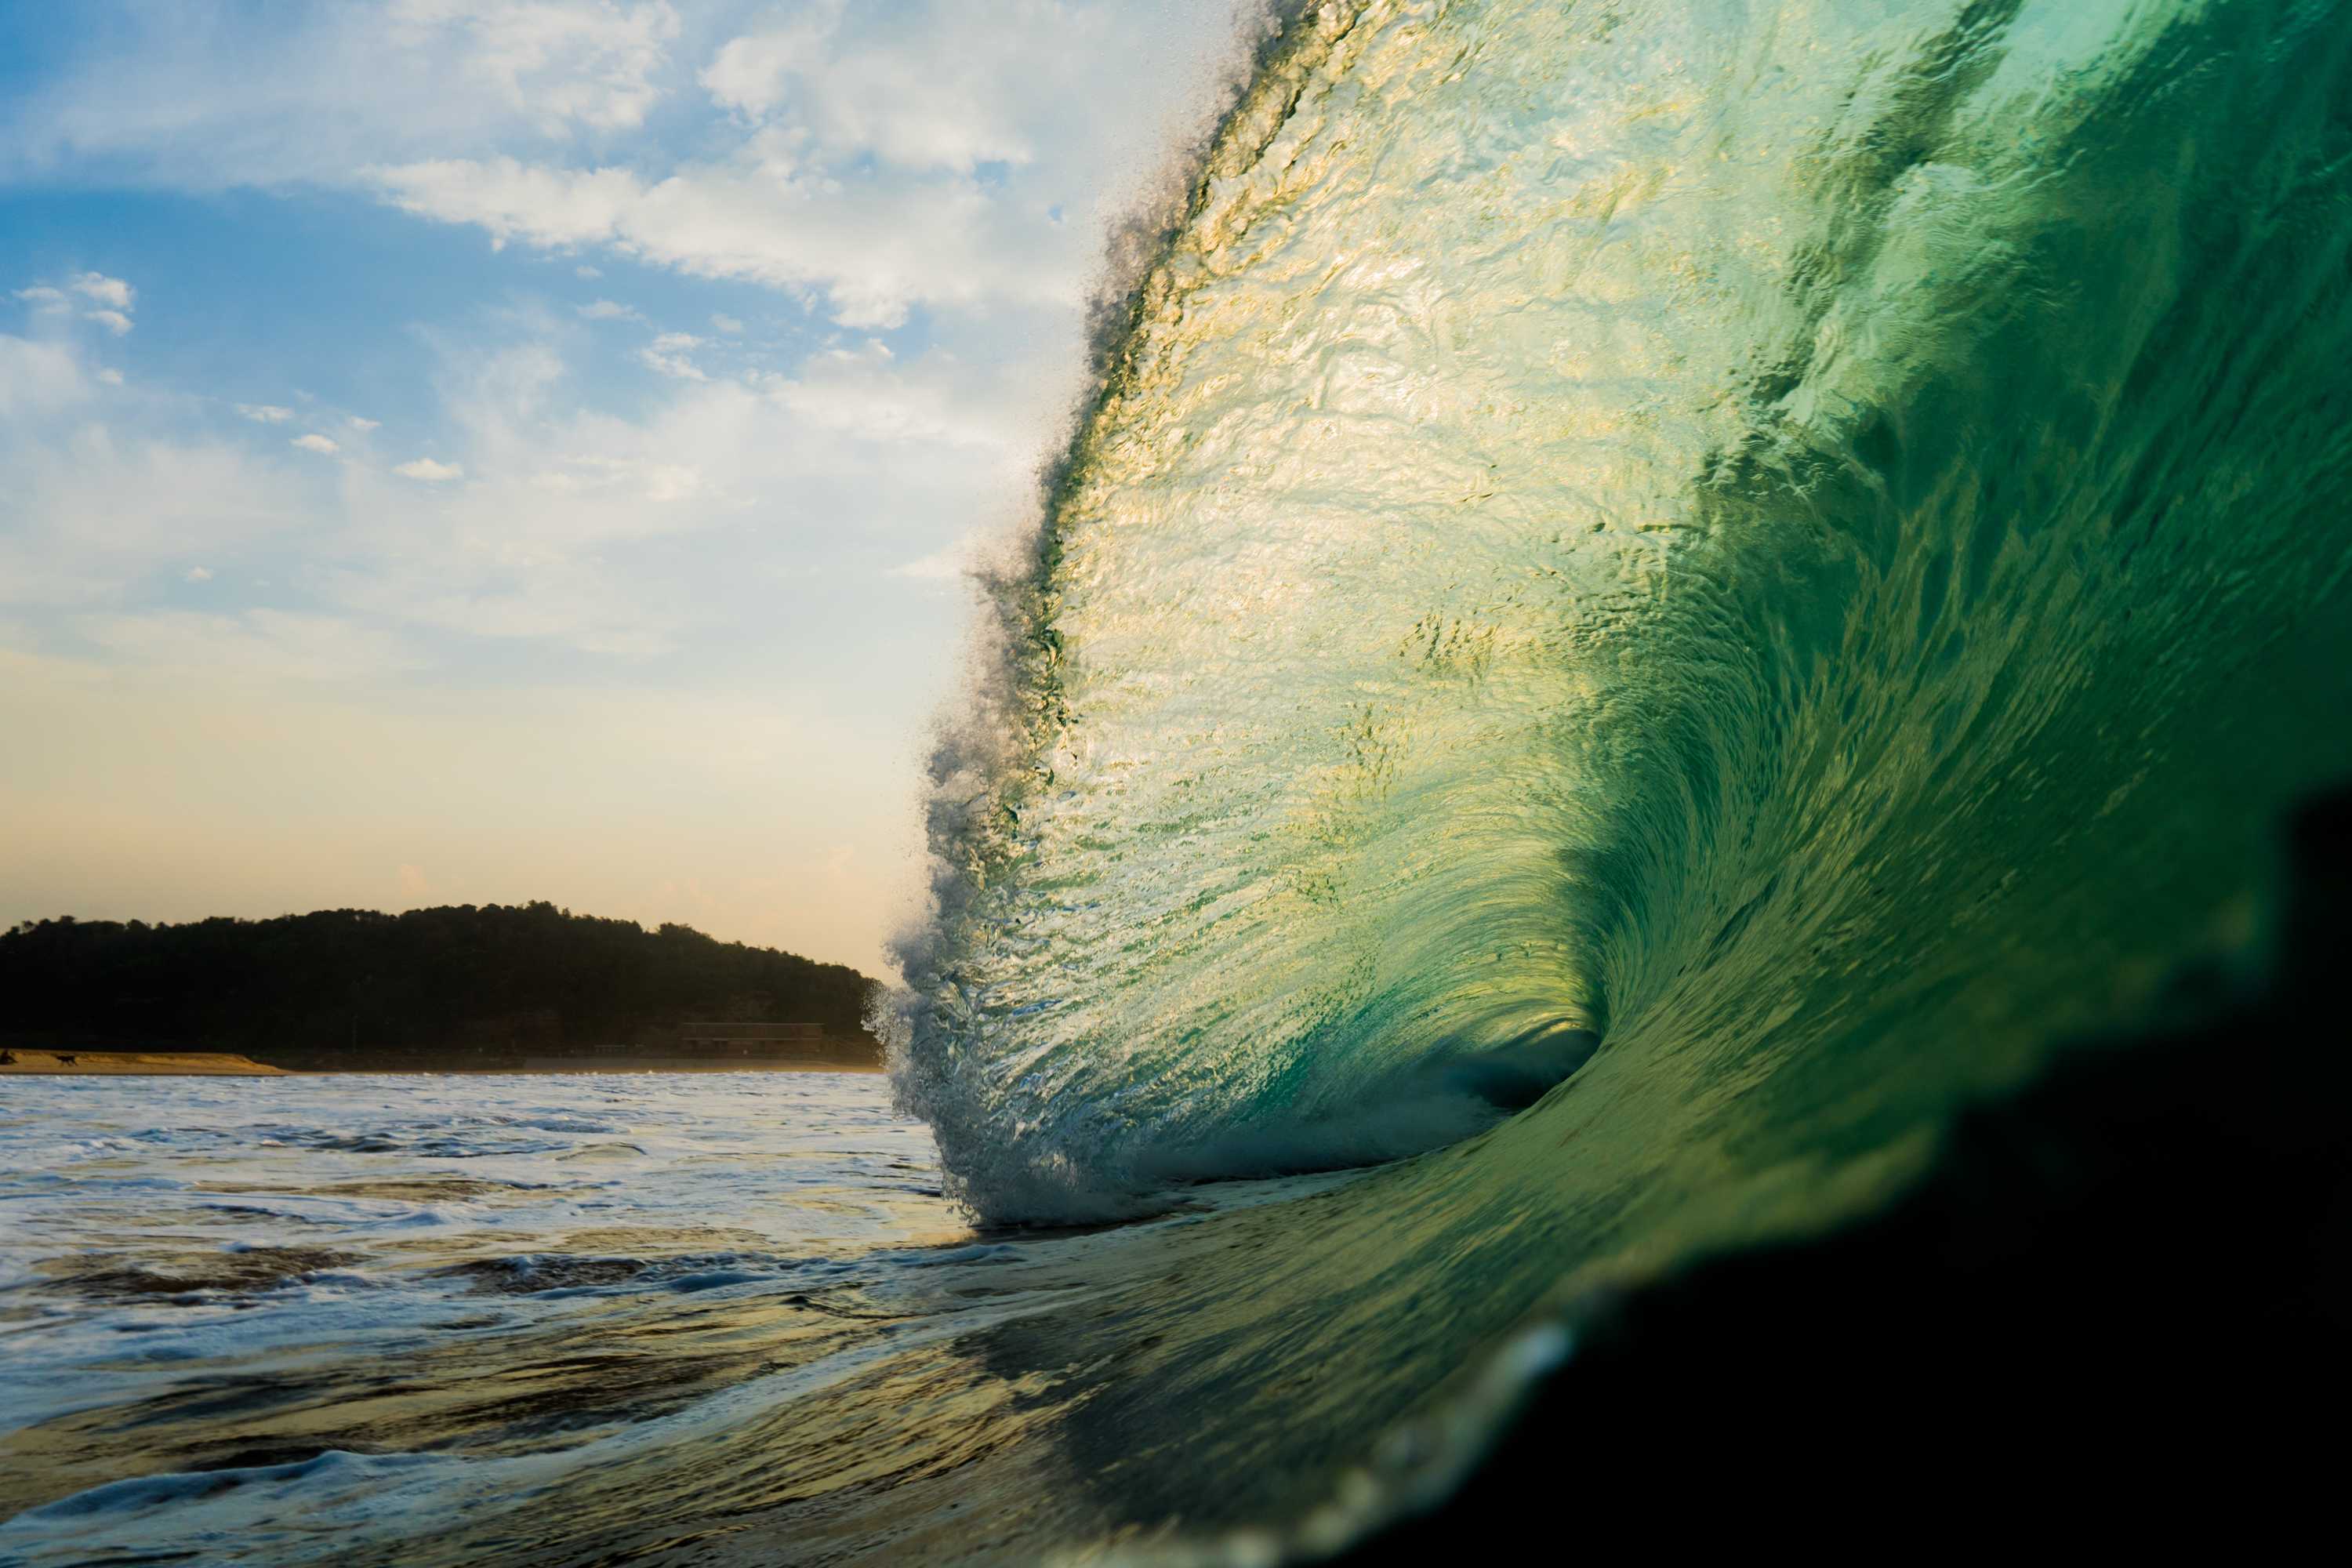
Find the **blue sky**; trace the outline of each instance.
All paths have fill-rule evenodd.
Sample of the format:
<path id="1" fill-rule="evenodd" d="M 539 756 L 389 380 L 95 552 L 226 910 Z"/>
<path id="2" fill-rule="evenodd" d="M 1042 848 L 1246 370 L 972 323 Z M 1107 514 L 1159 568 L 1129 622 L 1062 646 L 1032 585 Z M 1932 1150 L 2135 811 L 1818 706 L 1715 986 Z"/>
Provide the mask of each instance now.
<path id="1" fill-rule="evenodd" d="M 1003 4 L 667 4 L 660 0 L 389 0 L 378 5 L 0 4 L 0 921 L 58 913 L 152 918 L 539 898 L 877 966 L 886 932 L 918 912 L 917 770 L 932 717 L 953 704 L 965 614 L 960 564 L 1026 521 L 1035 467 L 1055 443 L 1080 380 L 1082 319 L 1108 225 L 1148 195 L 1209 112 L 1253 23 L 1234 0 L 1003 0 Z"/>

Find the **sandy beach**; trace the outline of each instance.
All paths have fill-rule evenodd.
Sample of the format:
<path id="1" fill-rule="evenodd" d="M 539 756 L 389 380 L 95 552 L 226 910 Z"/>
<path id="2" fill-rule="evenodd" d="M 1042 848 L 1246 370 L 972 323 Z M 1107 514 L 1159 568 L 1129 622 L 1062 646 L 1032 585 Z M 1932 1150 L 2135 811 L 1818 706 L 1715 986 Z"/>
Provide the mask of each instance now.
<path id="1" fill-rule="evenodd" d="M 215 1052 L 173 1052 L 56 1051 L 41 1048 L 13 1048 L 0 1052 L 0 1074 L 109 1076 L 156 1076 L 256 1077 L 286 1076 L 285 1071 L 236 1054 Z"/>

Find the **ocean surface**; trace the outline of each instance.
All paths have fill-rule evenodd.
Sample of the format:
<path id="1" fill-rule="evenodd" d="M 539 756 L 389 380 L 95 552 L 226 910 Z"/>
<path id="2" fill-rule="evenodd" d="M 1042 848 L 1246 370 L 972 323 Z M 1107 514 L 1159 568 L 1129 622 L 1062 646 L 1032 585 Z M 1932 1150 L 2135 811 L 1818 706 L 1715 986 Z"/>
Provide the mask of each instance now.
<path id="1" fill-rule="evenodd" d="M 575 1561 L 644 1541 L 740 1542 L 753 1561 L 818 1551 L 892 1553 L 988 1500 L 916 1482 L 993 1443 L 1020 1395 L 974 1359 L 975 1333 L 1091 1298 L 1099 1258 L 1220 1214 L 1331 1183 L 1236 1183 L 1124 1233 L 982 1233 L 944 1199 L 929 1130 L 892 1110 L 887 1083 L 873 1073 L 746 1074 L 7 1079 L 0 1121 L 0 1563 Z"/>
<path id="2" fill-rule="evenodd" d="M 6 1555 L 516 1562 L 1304 1561 L 1454 1487 L 1531 1378 L 1575 1361 L 1594 1306 L 1706 1259 L 1838 1230 L 1927 1177 L 1957 1118 L 2036 1082 L 2084 1039 L 2170 1021 L 2185 969 L 2254 973 L 2272 931 L 2280 810 L 2352 768 L 2352 6 L 2329 0 L 1337 0 L 1297 8 L 1218 132 L 1100 342 L 1102 382 L 1045 488 L 1033 542 L 987 586 L 971 687 L 931 766 L 932 903 L 882 1014 L 893 1080 L 476 1080 L 6 1087 L 10 1381 Z"/>

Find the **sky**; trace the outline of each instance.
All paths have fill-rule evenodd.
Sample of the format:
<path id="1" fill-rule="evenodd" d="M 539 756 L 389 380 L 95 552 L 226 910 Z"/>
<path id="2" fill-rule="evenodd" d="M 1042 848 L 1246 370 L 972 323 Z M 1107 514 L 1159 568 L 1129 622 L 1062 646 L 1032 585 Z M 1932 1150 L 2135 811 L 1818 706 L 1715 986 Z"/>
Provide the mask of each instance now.
<path id="1" fill-rule="evenodd" d="M 0 0 L 0 924 L 45 916 L 156 920 L 546 899 L 583 912 L 667 921 L 886 973 L 886 938 L 921 911 L 918 785 L 930 726 L 955 699 L 969 605 L 962 565 L 1031 515 L 1034 480 L 1083 385 L 1083 323 L 1110 227 L 1147 201 L 1212 113 L 1251 27 L 1244 0 L 381 0 L 367 5 Z"/>

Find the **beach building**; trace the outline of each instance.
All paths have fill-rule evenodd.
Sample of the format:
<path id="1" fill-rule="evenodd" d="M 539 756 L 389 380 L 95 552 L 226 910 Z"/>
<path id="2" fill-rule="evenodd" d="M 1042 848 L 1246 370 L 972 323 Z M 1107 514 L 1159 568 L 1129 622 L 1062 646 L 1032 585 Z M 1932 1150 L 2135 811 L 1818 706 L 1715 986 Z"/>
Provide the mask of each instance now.
<path id="1" fill-rule="evenodd" d="M 814 1057 L 824 1054 L 825 1040 L 823 1024 L 802 1022 L 688 1021 L 677 1024 L 675 1051 L 684 1057 L 752 1057 L 773 1058 Z"/>

